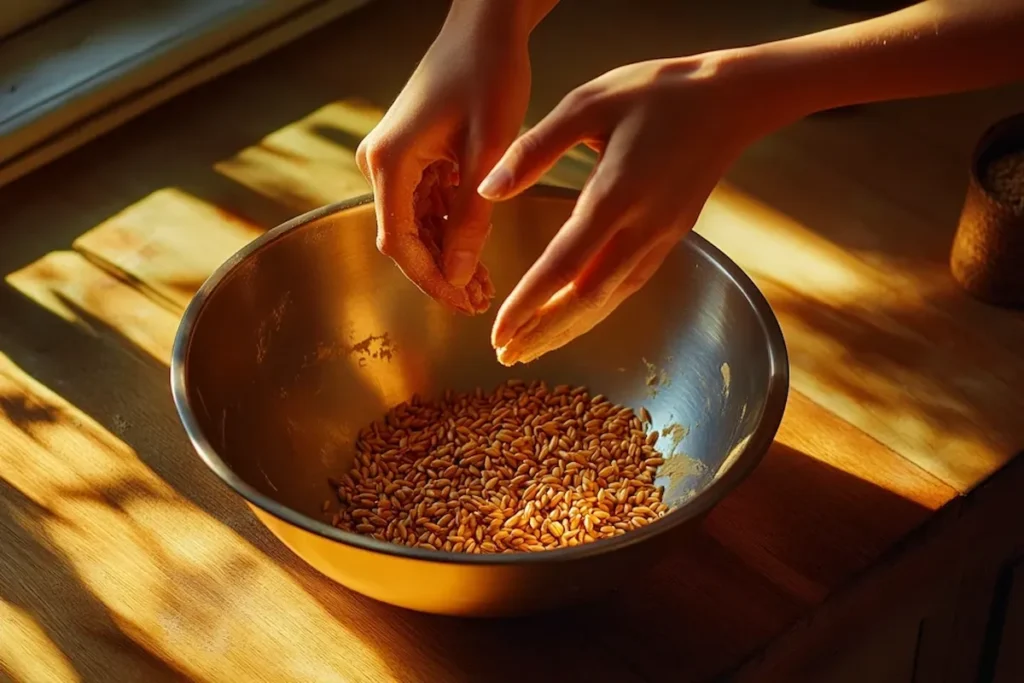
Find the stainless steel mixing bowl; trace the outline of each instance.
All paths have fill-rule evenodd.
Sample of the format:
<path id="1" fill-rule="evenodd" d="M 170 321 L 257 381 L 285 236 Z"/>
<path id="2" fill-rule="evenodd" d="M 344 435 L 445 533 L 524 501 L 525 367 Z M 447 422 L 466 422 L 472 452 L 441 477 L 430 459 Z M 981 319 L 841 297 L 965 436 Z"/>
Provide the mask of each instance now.
<path id="1" fill-rule="evenodd" d="M 347 587 L 386 602 L 422 611 L 460 615 L 504 615 L 528 612 L 589 597 L 642 570 L 669 549 L 684 552 L 687 532 L 755 467 L 776 435 L 788 393 L 788 362 L 782 332 L 762 294 L 736 265 L 701 237 L 692 234 L 676 248 L 652 281 L 591 333 L 529 365 L 507 369 L 497 363 L 488 341 L 493 314 L 471 318 L 447 312 L 416 290 L 390 261 L 376 252 L 372 197 L 366 196 L 314 211 L 268 232 L 242 249 L 211 276 L 188 307 L 175 340 L 171 369 L 174 401 L 186 431 L 202 459 L 288 547 L 317 569 Z M 357 431 L 415 392 L 427 397 L 447 389 L 489 388 L 512 377 L 587 386 L 625 405 L 647 407 L 662 435 L 659 445 L 669 456 L 659 474 L 673 511 L 658 522 L 609 540 L 540 553 L 466 555 L 393 545 L 334 529 L 320 507 L 332 495 L 327 481 L 348 471 Z M 493 232 L 484 256 L 500 297 L 507 294 L 571 211 L 576 192 L 540 186 L 496 209 Z"/>

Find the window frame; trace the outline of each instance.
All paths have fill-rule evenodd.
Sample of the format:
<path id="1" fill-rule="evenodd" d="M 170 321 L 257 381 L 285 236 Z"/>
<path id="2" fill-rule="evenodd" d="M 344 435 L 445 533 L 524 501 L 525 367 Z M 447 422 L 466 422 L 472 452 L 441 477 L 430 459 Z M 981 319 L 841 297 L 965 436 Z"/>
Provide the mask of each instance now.
<path id="1" fill-rule="evenodd" d="M 256 58 L 371 1 L 360 0 L 78 0 L 0 41 L 0 186 L 68 152 L 175 95 Z"/>

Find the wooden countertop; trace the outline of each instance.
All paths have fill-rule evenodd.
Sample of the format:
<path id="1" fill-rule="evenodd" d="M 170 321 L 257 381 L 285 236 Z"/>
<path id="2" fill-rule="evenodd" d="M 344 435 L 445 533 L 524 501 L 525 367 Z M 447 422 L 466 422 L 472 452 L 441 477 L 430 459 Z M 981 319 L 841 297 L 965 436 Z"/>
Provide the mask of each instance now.
<path id="1" fill-rule="evenodd" d="M 0 192 L 0 268 L 0 557 L 0 675 L 19 680 L 427 681 L 519 679 L 704 680 L 810 648 L 803 634 L 816 621 L 853 629 L 895 590 L 924 581 L 914 568 L 897 571 L 922 538 L 939 533 L 960 499 L 1009 462 L 1023 444 L 1024 317 L 974 302 L 956 288 L 945 266 L 974 141 L 988 122 L 1024 106 L 1021 88 L 930 101 L 904 102 L 814 117 L 760 142 L 734 167 L 711 200 L 697 228 L 753 274 L 781 319 L 792 357 L 793 391 L 778 439 L 760 469 L 710 515 L 696 541 L 600 603 L 542 617 L 510 621 L 470 622 L 416 614 L 377 604 L 329 582 L 282 547 L 198 461 L 177 422 L 166 382 L 171 340 L 184 305 L 209 272 L 247 240 L 298 213 L 367 189 L 353 164 L 353 149 L 400 87 L 439 25 L 441 4 L 378 1 L 290 47 L 178 99 Z M 566 3 L 536 32 L 534 120 L 572 86 L 618 63 L 795 33 L 848 19 L 795 0 L 770 9 L 737 0 L 715 10 L 694 4 L 663 10 L 658 3 L 587 2 L 588 29 L 579 28 L 584 3 Z M 552 175 L 558 183 L 579 184 L 587 164 L 570 158 Z"/>

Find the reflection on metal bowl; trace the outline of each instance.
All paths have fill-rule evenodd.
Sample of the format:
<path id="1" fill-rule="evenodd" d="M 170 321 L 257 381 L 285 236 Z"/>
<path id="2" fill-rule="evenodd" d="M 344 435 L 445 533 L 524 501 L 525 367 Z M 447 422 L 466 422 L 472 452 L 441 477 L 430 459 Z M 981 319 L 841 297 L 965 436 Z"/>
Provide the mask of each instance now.
<path id="1" fill-rule="evenodd" d="M 347 587 L 385 602 L 427 612 L 482 616 L 521 614 L 592 597 L 645 569 L 666 551 L 682 548 L 701 517 L 752 471 L 772 442 L 784 410 L 788 388 L 788 362 L 781 330 L 765 299 L 740 269 L 701 237 L 691 234 L 675 249 L 652 281 L 591 333 L 527 366 L 501 367 L 488 343 L 493 314 L 472 318 L 449 313 L 426 298 L 375 247 L 372 197 L 365 196 L 306 214 L 254 240 L 215 272 L 189 305 L 175 343 L 171 368 L 174 399 L 183 425 L 202 459 L 284 543 L 311 565 Z M 626 406 L 647 408 L 662 436 L 658 446 L 668 457 L 658 474 L 672 511 L 658 522 L 614 538 L 555 551 L 470 555 L 394 545 L 332 528 L 319 507 L 331 493 L 326 481 L 349 471 L 357 431 L 409 396 L 493 386 L 509 378 L 586 386 Z M 576 192 L 540 186 L 496 208 L 493 232 L 484 255 L 500 297 L 507 294 L 571 211 Z"/>

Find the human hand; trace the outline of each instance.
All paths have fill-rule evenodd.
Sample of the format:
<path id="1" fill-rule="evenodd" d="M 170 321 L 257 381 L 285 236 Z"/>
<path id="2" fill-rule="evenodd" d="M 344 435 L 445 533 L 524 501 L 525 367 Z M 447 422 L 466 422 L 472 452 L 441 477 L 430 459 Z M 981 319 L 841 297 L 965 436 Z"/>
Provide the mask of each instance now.
<path id="1" fill-rule="evenodd" d="M 530 66 L 527 48 L 528 26 L 507 15 L 518 10 L 513 3 L 455 3 L 441 32 L 390 109 L 357 149 L 357 161 L 375 193 L 378 229 L 377 244 L 421 290 L 442 303 L 468 314 L 486 311 L 494 291 L 479 255 L 490 229 L 491 203 L 477 194 L 476 187 L 518 133 L 526 111 L 530 87 Z"/>
<path id="2" fill-rule="evenodd" d="M 496 201 L 511 198 L 538 180 L 564 153 L 581 142 L 601 153 L 569 219 L 501 306 L 492 331 L 492 342 L 502 363 L 529 362 L 589 331 L 652 277 L 674 245 L 692 227 L 715 184 L 746 145 L 769 130 L 786 122 L 786 113 L 761 100 L 761 94 L 725 52 L 695 57 L 643 62 L 618 68 L 574 90 L 545 118 L 513 144 L 479 188 L 480 194 Z"/>

